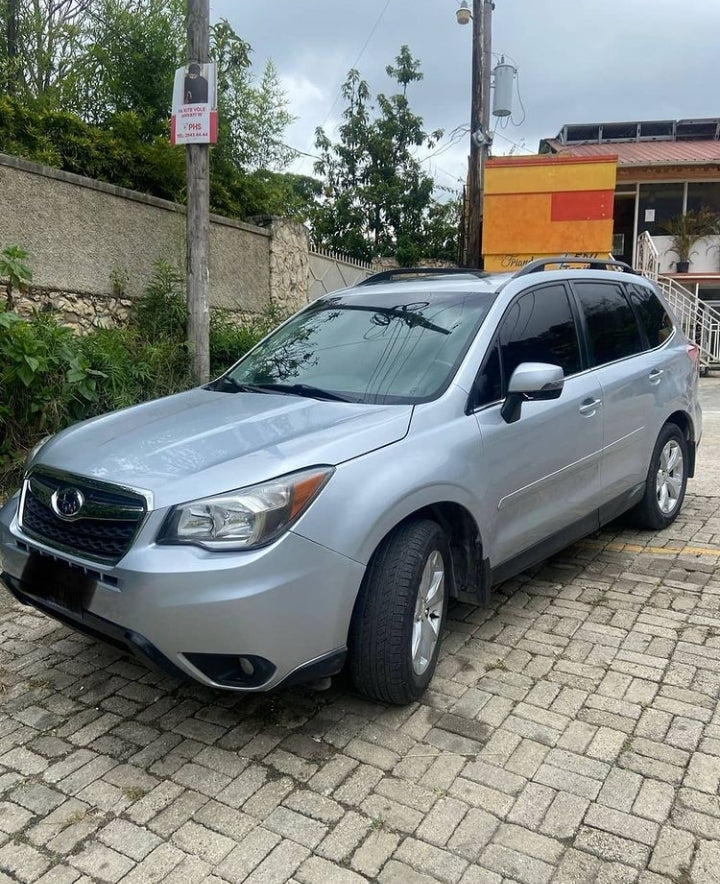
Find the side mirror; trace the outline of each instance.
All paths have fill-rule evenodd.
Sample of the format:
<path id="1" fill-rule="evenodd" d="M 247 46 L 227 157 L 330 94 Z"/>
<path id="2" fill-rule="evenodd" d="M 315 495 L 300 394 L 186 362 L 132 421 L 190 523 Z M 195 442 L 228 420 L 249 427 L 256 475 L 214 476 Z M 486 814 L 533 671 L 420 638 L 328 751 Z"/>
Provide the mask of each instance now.
<path id="1" fill-rule="evenodd" d="M 501 414 L 506 423 L 516 422 L 521 416 L 522 401 L 552 400 L 560 397 L 564 384 L 564 373 L 560 366 L 543 363 L 520 363 L 512 374 L 508 387 L 508 392 L 501 410 Z"/>

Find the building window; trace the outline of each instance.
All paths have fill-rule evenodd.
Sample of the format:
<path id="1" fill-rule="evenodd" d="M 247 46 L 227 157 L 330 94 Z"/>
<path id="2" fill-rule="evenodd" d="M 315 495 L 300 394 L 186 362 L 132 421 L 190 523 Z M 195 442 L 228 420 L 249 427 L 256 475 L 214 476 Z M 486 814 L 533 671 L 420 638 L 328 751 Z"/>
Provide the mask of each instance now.
<path id="1" fill-rule="evenodd" d="M 653 236 L 666 235 L 662 228 L 675 216 L 682 214 L 684 206 L 684 191 L 685 185 L 681 183 L 659 183 L 655 184 L 641 184 L 639 188 L 639 208 L 638 231 L 639 235 L 647 230 Z"/>
<path id="2" fill-rule="evenodd" d="M 710 209 L 714 212 L 720 214 L 720 182 L 690 182 L 688 186 L 687 207 L 688 211 L 700 209 L 706 207 Z"/>

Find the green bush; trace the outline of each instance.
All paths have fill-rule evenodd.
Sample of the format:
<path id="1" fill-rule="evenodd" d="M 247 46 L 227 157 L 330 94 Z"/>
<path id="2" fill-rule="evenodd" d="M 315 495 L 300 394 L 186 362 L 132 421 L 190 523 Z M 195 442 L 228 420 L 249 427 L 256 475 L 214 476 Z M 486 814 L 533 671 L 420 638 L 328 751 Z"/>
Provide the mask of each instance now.
<path id="1" fill-rule="evenodd" d="M 27 451 L 44 436 L 55 433 L 73 422 L 190 388 L 193 384 L 192 361 L 185 340 L 187 312 L 182 291 L 182 278 L 174 269 L 159 261 L 141 297 L 135 302 L 125 327 L 99 328 L 83 336 L 57 322 L 50 313 L 37 313 L 25 320 L 10 312 L 0 312 L 0 499 L 17 483 Z M 211 372 L 215 377 L 235 362 L 282 318 L 273 309 L 243 324 L 236 324 L 224 311 L 211 312 Z"/>
<path id="2" fill-rule="evenodd" d="M 97 382 L 101 375 L 90 366 L 78 347 L 78 340 L 71 329 L 60 326 L 48 315 L 36 315 L 30 320 L 24 320 L 13 313 L 0 313 L 0 460 L 0 488 L 4 483 L 4 478 L 17 471 L 27 450 L 41 438 L 78 419 L 88 416 L 97 398 Z"/>
<path id="3" fill-rule="evenodd" d="M 248 320 L 240 325 L 223 310 L 211 311 L 210 324 L 210 372 L 212 377 L 216 377 L 226 370 L 246 353 L 285 318 L 272 304 L 265 312 Z"/>

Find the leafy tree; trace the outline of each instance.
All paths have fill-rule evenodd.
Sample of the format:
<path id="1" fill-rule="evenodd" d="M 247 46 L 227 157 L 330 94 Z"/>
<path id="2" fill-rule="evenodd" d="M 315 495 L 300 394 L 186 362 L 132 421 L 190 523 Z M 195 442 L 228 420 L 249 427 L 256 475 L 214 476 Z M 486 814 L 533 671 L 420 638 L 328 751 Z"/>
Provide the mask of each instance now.
<path id="1" fill-rule="evenodd" d="M 457 262 L 459 258 L 458 250 L 463 208 L 462 194 L 443 187 L 447 199 L 434 201 L 428 211 L 423 225 L 422 252 L 423 257 L 453 262 Z"/>
<path id="2" fill-rule="evenodd" d="M 294 152 L 283 144 L 283 136 L 287 127 L 294 119 L 288 111 L 288 103 L 272 61 L 268 60 L 259 84 L 253 75 L 250 58 L 251 46 L 238 35 L 224 18 L 211 28 L 212 55 L 218 66 L 218 96 L 220 127 L 218 151 L 228 160 L 244 170 L 267 169 L 276 171 L 285 168 L 294 156 Z"/>
<path id="3" fill-rule="evenodd" d="M 184 61 L 185 32 L 184 0 L 95 0 L 95 7 L 88 19 L 89 26 L 84 36 L 84 45 L 65 90 L 65 104 L 92 124 L 110 125 L 117 114 L 134 113 L 141 124 L 139 135 L 147 140 L 166 132 L 170 115 L 175 71 Z"/>
<path id="4" fill-rule="evenodd" d="M 0 98 L 0 150 L 182 203 L 185 197 L 185 152 L 168 145 L 169 123 L 175 69 L 185 62 L 185 0 L 0 0 L 5 39 L 0 40 L 0 82 L 9 94 Z M 302 176 L 281 176 L 293 154 L 283 143 L 284 131 L 292 119 L 275 69 L 269 61 L 259 80 L 251 69 L 251 47 L 223 19 L 211 27 L 211 54 L 218 64 L 220 142 L 211 150 L 211 205 L 214 211 L 234 217 L 288 213 L 304 220 L 320 185 Z M 17 40 L 11 35 L 10 20 L 17 23 Z"/>
<path id="5" fill-rule="evenodd" d="M 2 0 L 3 19 L 5 26 L 3 54 L 6 90 L 30 101 L 55 102 L 72 67 L 80 47 L 90 13 L 97 0 Z"/>
<path id="6" fill-rule="evenodd" d="M 346 252 L 364 260 L 377 255 L 394 256 L 403 263 L 415 263 L 433 239 L 425 229 L 432 223 L 437 226 L 443 211 L 435 201 L 433 177 L 425 173 L 416 155 L 417 148 L 433 147 L 442 135 L 442 131 L 426 132 L 421 118 L 412 111 L 407 96 L 408 87 L 422 79 L 419 62 L 404 45 L 392 65 L 385 71 L 400 88 L 395 94 L 377 94 L 377 112 L 373 115 L 368 84 L 352 69 L 341 91 L 347 103 L 339 130 L 339 140 L 333 143 L 321 128 L 316 131 L 316 146 L 321 156 L 314 169 L 325 181 L 325 201 L 311 212 L 312 234 L 316 244 Z"/>

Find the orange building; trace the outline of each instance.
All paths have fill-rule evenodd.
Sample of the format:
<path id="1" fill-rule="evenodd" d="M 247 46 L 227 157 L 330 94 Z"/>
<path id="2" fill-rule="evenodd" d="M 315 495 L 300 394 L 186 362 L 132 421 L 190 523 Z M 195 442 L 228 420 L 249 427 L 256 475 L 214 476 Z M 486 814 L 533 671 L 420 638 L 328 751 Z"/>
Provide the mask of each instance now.
<path id="1" fill-rule="evenodd" d="M 498 271 L 517 269 L 535 258 L 561 254 L 581 254 L 587 257 L 606 257 L 611 253 L 613 241 L 613 213 L 617 165 L 617 156 L 584 157 L 533 156 L 499 158 L 486 161 L 484 181 L 484 215 L 482 248 L 485 270 Z"/>
<path id="2" fill-rule="evenodd" d="M 604 256 L 611 252 L 614 257 L 636 266 L 640 239 L 649 235 L 659 255 L 660 273 L 681 283 L 697 297 L 720 308 L 720 235 L 704 237 L 691 251 L 689 273 L 679 273 L 675 263 L 679 260 L 665 226 L 689 211 L 705 207 L 720 216 L 720 118 L 563 125 L 557 136 L 541 140 L 538 155 L 492 159 L 487 162 L 483 252 L 488 270 L 514 269 L 532 258 L 552 254 L 586 253 Z"/>

